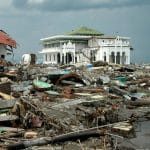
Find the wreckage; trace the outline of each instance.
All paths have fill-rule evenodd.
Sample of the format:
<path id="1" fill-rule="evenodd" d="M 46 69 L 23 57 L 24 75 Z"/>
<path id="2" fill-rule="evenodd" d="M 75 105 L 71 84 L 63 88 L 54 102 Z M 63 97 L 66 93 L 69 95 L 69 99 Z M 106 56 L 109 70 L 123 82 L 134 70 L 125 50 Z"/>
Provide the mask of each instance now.
<path id="1" fill-rule="evenodd" d="M 89 70 L 84 66 L 77 67 L 75 66 L 66 66 L 54 68 L 47 65 L 33 65 L 25 66 L 21 65 L 17 66 L 7 66 L 6 72 L 1 72 L 0 85 L 0 125 L 1 123 L 0 130 L 1 148 L 10 150 L 31 148 L 32 149 L 46 149 L 50 148 L 55 149 L 110 149 L 133 149 L 138 148 L 133 144 L 130 146 L 121 144 L 124 142 L 135 136 L 135 124 L 142 118 L 149 120 L 150 116 L 150 112 L 148 108 L 150 107 L 149 91 L 150 89 L 150 77 L 149 75 L 150 69 L 145 68 L 141 68 L 137 66 L 122 66 L 110 64 L 105 64 L 105 66 L 99 65 L 96 62 L 96 66 Z M 141 112 L 141 107 L 145 110 Z"/>

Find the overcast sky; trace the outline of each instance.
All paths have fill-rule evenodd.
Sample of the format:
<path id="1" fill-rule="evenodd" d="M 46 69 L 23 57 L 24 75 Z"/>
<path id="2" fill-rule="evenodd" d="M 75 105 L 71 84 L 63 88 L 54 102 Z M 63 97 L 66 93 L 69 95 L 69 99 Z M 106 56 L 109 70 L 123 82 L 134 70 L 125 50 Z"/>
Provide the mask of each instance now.
<path id="1" fill-rule="evenodd" d="M 0 28 L 7 32 L 8 34 L 16 40 L 19 45 L 15 52 L 15 59 L 19 59 L 24 53 L 38 53 L 42 48 L 40 43 L 40 39 L 49 36 L 67 33 L 72 30 L 78 28 L 82 26 L 86 26 L 90 28 L 93 28 L 107 35 L 114 35 L 127 36 L 131 37 L 131 43 L 134 49 L 132 52 L 131 58 L 132 62 L 138 62 L 136 63 L 146 62 L 150 62 L 150 0 L 0 0 Z"/>

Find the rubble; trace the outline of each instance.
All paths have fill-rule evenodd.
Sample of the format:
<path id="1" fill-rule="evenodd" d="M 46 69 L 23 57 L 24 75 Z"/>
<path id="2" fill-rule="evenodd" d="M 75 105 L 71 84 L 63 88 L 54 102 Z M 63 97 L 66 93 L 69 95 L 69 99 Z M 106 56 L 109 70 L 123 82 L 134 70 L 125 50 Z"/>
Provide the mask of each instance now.
<path id="1" fill-rule="evenodd" d="M 142 68 L 136 65 L 125 66 L 121 65 L 106 64 L 101 62 L 93 63 L 89 71 L 89 68 L 85 66 L 68 66 L 54 67 L 46 65 L 34 65 L 22 66 L 24 65 L 13 66 L 5 71 L 0 78 L 0 122 L 3 127 L 0 127 L 0 132 L 6 132 L 6 134 L 0 134 L 2 148 L 13 149 L 22 149 L 30 147 L 38 149 L 42 146 L 49 147 L 59 147 L 62 149 L 69 149 L 72 145 L 81 149 L 85 148 L 90 149 L 120 149 L 125 146 L 115 142 L 117 136 L 122 139 L 129 138 L 130 134 L 134 136 L 135 134 L 135 125 L 141 117 L 149 120 L 149 109 L 145 109 L 150 107 L 150 96 L 149 92 L 150 84 L 149 80 L 150 78 L 150 70 L 148 66 Z M 141 107 L 145 107 L 144 111 L 140 111 Z M 13 77 L 7 74 L 13 74 Z M 96 144 L 98 140 L 100 144 Z"/>

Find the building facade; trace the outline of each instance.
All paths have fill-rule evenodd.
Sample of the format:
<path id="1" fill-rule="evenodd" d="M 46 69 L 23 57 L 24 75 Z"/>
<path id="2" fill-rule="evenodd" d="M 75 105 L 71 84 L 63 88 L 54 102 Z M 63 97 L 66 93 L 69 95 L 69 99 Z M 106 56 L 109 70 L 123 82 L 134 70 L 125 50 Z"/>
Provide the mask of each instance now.
<path id="1" fill-rule="evenodd" d="M 16 48 L 16 41 L 11 38 L 7 33 L 2 30 L 0 30 L 0 59 L 5 59 L 5 57 L 7 54 L 11 54 L 13 52 L 13 48 Z"/>
<path id="2" fill-rule="evenodd" d="M 131 47 L 129 42 L 130 38 L 129 37 L 113 36 L 106 36 L 99 32 L 95 30 L 84 27 L 81 28 L 76 30 L 75 30 L 70 33 L 65 35 L 61 35 L 53 36 L 41 39 L 41 44 L 42 42 L 43 47 L 42 51 L 39 53 L 43 54 L 44 64 L 74 64 L 80 62 L 81 62 L 104 61 L 109 63 L 122 64 L 130 64 L 130 53 Z"/>

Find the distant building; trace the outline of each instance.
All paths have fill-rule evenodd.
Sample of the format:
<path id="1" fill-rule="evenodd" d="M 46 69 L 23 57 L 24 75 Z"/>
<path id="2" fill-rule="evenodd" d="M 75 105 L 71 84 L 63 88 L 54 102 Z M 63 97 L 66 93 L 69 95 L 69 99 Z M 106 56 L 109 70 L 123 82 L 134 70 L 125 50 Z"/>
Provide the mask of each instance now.
<path id="1" fill-rule="evenodd" d="M 13 48 L 16 48 L 16 41 L 11 38 L 7 33 L 2 30 L 0 30 L 0 59 L 5 59 L 5 57 L 7 54 L 11 54 L 13 52 Z"/>
<path id="2" fill-rule="evenodd" d="M 129 42 L 130 38 L 129 37 L 113 36 L 105 36 L 104 34 L 97 31 L 93 29 L 90 29 L 86 27 L 82 27 L 69 33 L 64 35 L 58 35 L 45 38 L 41 39 L 41 40 L 43 47 L 42 51 L 39 53 L 42 53 L 44 58 L 44 62 L 42 63 L 49 64 L 49 63 L 56 64 L 68 64 L 82 62 L 103 61 L 110 63 L 121 64 L 130 64 L 130 51 L 131 47 Z"/>

